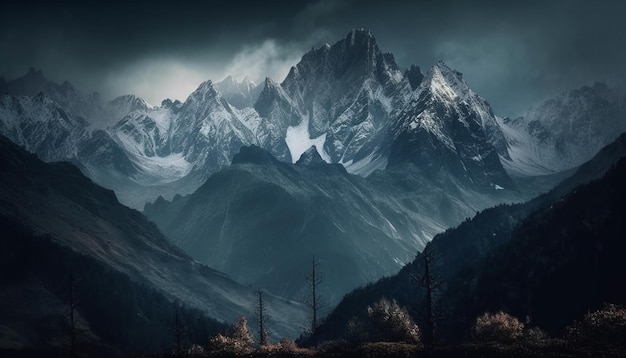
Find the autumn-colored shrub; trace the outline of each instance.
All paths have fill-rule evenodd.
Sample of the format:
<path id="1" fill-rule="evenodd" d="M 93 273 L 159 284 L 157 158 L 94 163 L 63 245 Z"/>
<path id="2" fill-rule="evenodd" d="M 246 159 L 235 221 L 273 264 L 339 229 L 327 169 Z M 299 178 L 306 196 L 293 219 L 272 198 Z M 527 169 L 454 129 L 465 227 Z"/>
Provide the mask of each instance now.
<path id="1" fill-rule="evenodd" d="M 251 336 L 247 326 L 247 320 L 243 315 L 231 329 L 228 335 L 221 334 L 221 333 L 211 338 L 209 342 L 209 346 L 212 351 L 226 353 L 224 354 L 239 355 L 248 354 L 253 351 L 254 340 Z"/>
<path id="2" fill-rule="evenodd" d="M 543 346 L 547 345 L 551 343 L 551 339 L 549 335 L 544 331 L 536 327 L 526 328 L 523 333 L 523 339 L 526 344 L 534 346 Z"/>
<path id="3" fill-rule="evenodd" d="M 205 357 L 206 355 L 205 349 L 201 346 L 196 344 L 193 344 L 193 345 L 186 349 L 185 352 L 185 356 L 188 357 Z"/>
<path id="4" fill-rule="evenodd" d="M 626 316 L 626 309 L 621 306 L 613 304 L 606 304 L 602 309 L 595 311 L 586 313 L 581 321 L 577 321 L 566 329 L 566 335 L 567 342 L 576 346 L 605 347 L 607 346 L 620 347 L 626 347 Z"/>
<path id="5" fill-rule="evenodd" d="M 306 356 L 313 355 L 313 351 L 309 349 L 299 347 L 294 341 L 288 338 L 283 338 L 278 344 L 278 352 L 285 354 L 300 356 Z"/>
<path id="6" fill-rule="evenodd" d="M 472 329 L 472 335 L 473 339 L 479 342 L 511 343 L 521 337 L 523 333 L 524 324 L 514 317 L 501 311 L 495 314 L 485 313 L 478 317 L 477 317 Z"/>
<path id="7" fill-rule="evenodd" d="M 370 338 L 374 341 L 401 342 L 419 344 L 421 341 L 421 336 L 419 328 L 413 321 L 406 309 L 399 306 L 394 299 L 392 302 L 384 298 L 366 309 L 374 327 L 373 337 Z"/>

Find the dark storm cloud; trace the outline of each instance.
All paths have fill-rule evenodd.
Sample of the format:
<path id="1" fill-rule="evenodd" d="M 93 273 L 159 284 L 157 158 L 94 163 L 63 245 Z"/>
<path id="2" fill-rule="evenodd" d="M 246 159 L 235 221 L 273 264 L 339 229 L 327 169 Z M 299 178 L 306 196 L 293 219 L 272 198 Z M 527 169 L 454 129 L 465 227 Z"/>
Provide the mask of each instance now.
<path id="1" fill-rule="evenodd" d="M 67 79 L 84 89 L 96 89 L 108 95 L 136 92 L 154 102 L 168 95 L 182 99 L 200 82 L 209 78 L 219 80 L 227 74 L 246 75 L 258 80 L 267 75 L 279 81 L 289 68 L 309 48 L 340 40 L 353 26 L 372 29 L 382 50 L 393 53 L 402 68 L 416 63 L 425 70 L 440 59 L 464 73 L 471 87 L 490 101 L 499 115 L 520 114 L 530 103 L 597 79 L 623 86 L 626 73 L 626 23 L 622 18 L 626 11 L 626 1 L 452 1 L 231 1 L 186 3 L 174 2 L 101 2 L 96 5 L 70 2 L 44 3 L 5 3 L 0 14 L 0 73 L 9 78 L 23 74 L 30 64 L 41 68 L 47 76 L 58 81 Z"/>

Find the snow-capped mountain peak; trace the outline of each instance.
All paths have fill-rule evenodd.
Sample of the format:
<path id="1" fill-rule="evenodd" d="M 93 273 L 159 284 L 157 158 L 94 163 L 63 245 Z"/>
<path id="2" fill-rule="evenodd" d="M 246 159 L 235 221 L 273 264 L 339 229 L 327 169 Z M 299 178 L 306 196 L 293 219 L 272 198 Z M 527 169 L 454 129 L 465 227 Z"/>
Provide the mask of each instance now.
<path id="1" fill-rule="evenodd" d="M 504 161 L 510 171 L 519 175 L 543 175 L 573 168 L 588 160 L 604 146 L 610 143 L 626 130 L 626 112 L 620 99 L 615 91 L 603 83 L 595 84 L 568 91 L 557 97 L 548 100 L 538 106 L 530 109 L 524 117 L 511 120 L 500 119 L 499 123 L 505 134 L 509 145 L 508 150 L 510 157 Z"/>
<path id="2" fill-rule="evenodd" d="M 197 102 L 205 100 L 214 99 L 218 100 L 222 98 L 221 94 L 219 92 L 215 87 L 211 80 L 208 80 L 201 83 L 199 87 L 190 94 L 185 102 L 186 104 L 189 102 Z"/>
<path id="3" fill-rule="evenodd" d="M 260 92 L 254 107 L 261 116 L 265 118 L 269 117 L 274 105 L 278 102 L 287 107 L 291 107 L 292 112 L 297 106 L 286 93 L 280 84 L 277 83 L 268 77 L 264 80 L 262 89 Z"/>
<path id="4" fill-rule="evenodd" d="M 416 65 L 402 73 L 392 55 L 381 51 L 372 32 L 366 29 L 354 29 L 333 45 L 324 45 L 305 54 L 280 84 L 268 78 L 258 85 L 246 79 L 240 81 L 231 75 L 217 83 L 210 80 L 201 83 L 184 102 L 164 100 L 159 107 L 152 107 L 139 97 L 127 95 L 105 103 L 91 95 L 83 95 L 69 84 L 46 86 L 54 99 L 70 112 L 83 113 L 104 130 L 86 145 L 98 162 L 127 157 L 133 168 L 130 180 L 148 185 L 183 180 L 185 175 L 192 176 L 184 190 L 190 192 L 211 174 L 228 164 L 241 146 L 256 145 L 283 161 L 294 162 L 312 145 L 316 145 L 316 153 L 326 162 L 343 164 L 351 172 L 366 175 L 412 155 L 419 150 L 432 152 L 443 150 L 438 144 L 428 148 L 405 148 L 401 142 L 422 136 L 414 134 L 424 129 L 442 143 L 450 156 L 463 152 L 459 172 L 472 166 L 470 161 L 481 161 L 489 156 L 489 147 L 483 143 L 485 136 L 490 144 L 496 143 L 498 128 L 487 103 L 470 89 L 460 73 L 439 62 L 424 75 Z M 90 117 L 87 110 L 100 112 L 100 118 Z M 98 145 L 116 146 L 99 153 Z M 38 73 L 34 70 L 29 76 L 36 78 Z M 426 159 L 437 161 L 437 154 Z M 413 157 L 413 163 L 422 163 Z M 472 146 L 474 140 L 481 144 Z M 496 135 L 484 134 L 490 131 Z"/>
<path id="5" fill-rule="evenodd" d="M 430 69 L 427 73 L 422 84 L 429 89 L 432 94 L 436 96 L 441 100 L 454 101 L 456 98 L 461 96 L 466 97 L 473 94 L 466 82 L 464 81 L 461 73 L 450 68 L 444 63 L 444 62 L 440 61 Z"/>
<path id="6" fill-rule="evenodd" d="M 111 101 L 111 104 L 115 106 L 121 105 L 126 106 L 135 110 L 146 110 L 153 107 L 153 106 L 147 103 L 143 98 L 130 94 L 124 95 L 117 97 Z"/>
<path id="7" fill-rule="evenodd" d="M 109 116 L 115 120 L 119 120 L 128 115 L 134 112 L 139 112 L 144 113 L 148 111 L 154 107 L 149 104 L 143 99 L 137 96 L 129 94 L 120 96 L 108 102 L 107 105 L 108 116 Z"/>
<path id="8" fill-rule="evenodd" d="M 222 81 L 215 84 L 215 88 L 219 91 L 229 104 L 239 109 L 250 107 L 252 107 L 258 98 L 263 86 L 255 83 L 246 77 L 242 81 L 238 81 L 230 75 Z"/>
<path id="9" fill-rule="evenodd" d="M 182 104 L 183 103 L 178 100 L 173 100 L 169 98 L 165 98 L 161 103 L 161 107 L 168 108 L 168 109 L 173 108 L 180 107 Z"/>
<path id="10" fill-rule="evenodd" d="M 376 43 L 376 39 L 374 37 L 372 33 L 369 29 L 361 28 L 356 28 L 351 30 L 348 34 L 346 38 L 346 43 L 351 47 L 357 46 L 365 44 L 366 45 L 371 45 Z"/>

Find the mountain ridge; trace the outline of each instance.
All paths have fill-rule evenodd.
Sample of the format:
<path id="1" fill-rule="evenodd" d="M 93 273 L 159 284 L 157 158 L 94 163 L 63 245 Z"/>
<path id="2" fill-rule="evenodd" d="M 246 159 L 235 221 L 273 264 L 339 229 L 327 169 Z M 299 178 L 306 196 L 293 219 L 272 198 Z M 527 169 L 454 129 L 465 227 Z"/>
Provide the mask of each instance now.
<path id="1" fill-rule="evenodd" d="M 478 194 L 462 183 L 447 179 L 450 190 L 437 181 L 426 180 L 412 164 L 388 173 L 382 171 L 370 179 L 348 173 L 340 164 L 325 163 L 313 145 L 295 164 L 278 161 L 268 151 L 256 146 L 244 147 L 233 158 L 231 165 L 214 174 L 192 194 L 169 201 L 162 199 L 145 206 L 144 212 L 169 237 L 197 260 L 220 269 L 242 282 L 264 287 L 275 294 L 295 299 L 304 294 L 305 262 L 313 255 L 327 262 L 342 262 L 341 269 L 335 268 L 332 277 L 328 276 L 329 299 L 334 302 L 347 290 L 396 271 L 438 232 L 461 221 L 475 211 L 515 197 L 514 193 L 504 190 L 486 194 Z"/>
<path id="2" fill-rule="evenodd" d="M 561 206 L 560 199 L 568 195 L 576 195 L 577 187 L 584 187 L 586 183 L 599 180 L 621 160 L 626 157 L 626 134 L 622 134 L 617 140 L 604 148 L 574 174 L 552 190 L 527 202 L 509 205 L 503 204 L 482 211 L 459 225 L 437 235 L 428 245 L 441 256 L 432 268 L 447 284 L 455 280 L 456 293 L 453 288 L 446 292 L 450 301 L 460 290 L 471 291 L 474 278 L 470 276 L 460 276 L 481 262 L 499 259 L 495 253 L 499 247 L 507 246 L 514 236 L 517 229 L 532 213 L 544 210 L 550 211 L 555 204 Z M 416 305 L 423 292 L 409 282 L 412 275 L 421 274 L 423 270 L 423 257 L 420 252 L 414 260 L 402 268 L 398 274 L 385 278 L 348 293 L 328 317 L 326 322 L 320 329 L 320 337 L 327 339 L 334 339 L 343 335 L 346 323 L 354 317 L 365 318 L 367 305 L 371 305 L 381 297 L 394 298 L 401 304 L 414 309 L 414 314 L 419 316 L 420 312 Z M 456 311 L 452 317 L 466 318 L 465 324 L 483 312 L 463 312 L 465 306 L 455 306 Z M 459 326 L 447 327 L 446 331 L 453 332 L 457 339 L 468 332 L 458 332 Z M 486 310 L 498 310 L 506 307 L 482 307 Z M 566 225 L 568 222 L 559 222 L 558 225 Z M 572 323 L 562 321 L 558 324 Z M 540 321 L 545 324 L 544 316 Z M 511 288 L 517 284 L 511 283 Z"/>
<path id="3" fill-rule="evenodd" d="M 35 235 L 45 234 L 49 236 L 54 244 L 65 246 L 102 264 L 114 271 L 156 290 L 169 299 L 178 301 L 224 323 L 234 322 L 241 314 L 251 315 L 256 294 L 254 289 L 237 283 L 225 274 L 194 261 L 181 249 L 160 233 L 156 226 L 141 214 L 120 204 L 113 191 L 98 186 L 82 174 L 78 168 L 65 162 L 47 164 L 20 148 L 4 137 L 0 137 L 0 151 L 2 171 L 0 175 L 0 214 L 2 218 L 26 228 Z M 304 308 L 298 304 L 268 294 L 266 298 L 274 310 L 285 312 L 283 316 L 276 316 L 272 330 L 276 337 L 298 335 L 293 321 L 304 321 Z"/>

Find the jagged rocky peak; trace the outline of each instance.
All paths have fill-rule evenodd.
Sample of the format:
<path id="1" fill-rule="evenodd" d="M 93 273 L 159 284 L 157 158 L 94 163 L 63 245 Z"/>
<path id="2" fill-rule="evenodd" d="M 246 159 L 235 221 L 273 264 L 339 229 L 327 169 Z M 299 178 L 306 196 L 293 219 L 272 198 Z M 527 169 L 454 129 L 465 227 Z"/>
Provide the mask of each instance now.
<path id="1" fill-rule="evenodd" d="M 405 72 L 405 76 L 408 80 L 412 90 L 413 90 L 417 89 L 422 82 L 424 76 L 421 71 L 419 66 L 415 65 L 411 65 Z"/>
<path id="2" fill-rule="evenodd" d="M 213 99 L 218 99 L 218 100 L 222 98 L 221 94 L 215 86 L 211 80 L 207 80 L 199 85 L 199 87 L 195 91 L 191 93 L 187 99 L 186 103 L 190 101 L 203 101 Z"/>
<path id="3" fill-rule="evenodd" d="M 537 121 L 555 132 L 570 131 L 573 137 L 582 130 L 596 129 L 608 134 L 613 131 L 618 130 L 611 136 L 616 137 L 620 130 L 626 128 L 626 122 L 624 110 L 620 105 L 620 98 L 616 91 L 600 81 L 590 85 L 568 91 L 557 97 L 548 100 L 527 112 L 527 122 Z M 562 125 L 568 123 L 567 127 Z"/>
<path id="4" fill-rule="evenodd" d="M 263 83 L 263 91 L 276 91 L 280 88 L 280 84 L 277 83 L 270 78 L 268 77 L 266 77 Z"/>
<path id="5" fill-rule="evenodd" d="M 237 81 L 233 76 L 229 76 L 220 82 L 215 83 L 215 87 L 228 102 L 230 104 L 240 109 L 253 106 L 259 96 L 260 93 L 263 88 L 263 85 L 258 85 L 247 77 L 240 81 Z"/>
<path id="6" fill-rule="evenodd" d="M 626 111 L 616 91 L 601 82 L 568 91 L 557 97 L 548 100 L 536 107 L 529 110 L 524 117 L 509 121 L 501 120 L 501 126 L 506 134 L 510 149 L 510 171 L 526 175 L 544 174 L 571 169 L 590 159 L 604 146 L 616 139 L 619 134 L 626 131 Z"/>
<path id="7" fill-rule="evenodd" d="M 391 80 L 398 83 L 401 78 L 401 73 L 392 54 L 390 53 L 383 53 L 378 46 L 375 38 L 372 32 L 367 29 L 359 28 L 351 30 L 343 41 L 343 46 L 347 47 L 347 64 L 352 65 L 356 63 L 365 61 L 366 69 L 370 71 L 372 75 L 377 76 L 379 80 L 385 82 Z M 341 44 L 341 40 L 338 44 Z"/>
<path id="8" fill-rule="evenodd" d="M 130 94 L 117 97 L 111 101 L 111 104 L 115 106 L 127 106 L 130 111 L 135 110 L 146 110 L 150 108 L 150 107 L 146 101 L 140 97 Z"/>
<path id="9" fill-rule="evenodd" d="M 422 83 L 430 88 L 431 92 L 435 95 L 443 99 L 453 100 L 458 97 L 468 94 L 470 90 L 469 87 L 464 80 L 461 72 L 452 69 L 446 65 L 443 61 L 440 61 L 428 71 Z"/>
<path id="10" fill-rule="evenodd" d="M 76 89 L 69 81 L 65 80 L 59 87 L 59 91 L 65 95 L 68 95 L 73 94 L 77 91 Z"/>
<path id="11" fill-rule="evenodd" d="M 305 90 L 296 83 L 303 80 L 319 83 L 322 79 L 343 81 L 347 78 L 363 80 L 369 77 L 375 78 L 382 83 L 391 80 L 396 83 L 401 80 L 402 74 L 393 57 L 390 53 L 382 53 L 377 44 L 375 38 L 370 30 L 362 29 L 352 29 L 345 38 L 330 46 L 326 44 L 316 49 L 314 48 L 303 56 L 300 62 L 292 68 L 282 84 L 288 92 Z"/>
<path id="12" fill-rule="evenodd" d="M 376 45 L 376 40 L 371 30 L 363 28 L 355 28 L 350 31 L 346 37 L 346 44 L 351 47 L 357 46 L 368 45 Z"/>
<path id="13" fill-rule="evenodd" d="M 284 102 L 290 102 L 290 101 L 281 86 L 281 85 L 275 82 L 269 78 L 266 78 L 262 86 L 263 86 L 254 105 L 255 110 L 258 112 L 261 117 L 267 117 L 270 113 L 273 103 L 277 101 Z"/>
<path id="14" fill-rule="evenodd" d="M 320 164 L 326 164 L 326 163 L 319 154 L 315 145 L 313 145 L 302 154 L 299 159 L 295 164 L 299 166 L 307 167 Z"/>
<path id="15" fill-rule="evenodd" d="M 233 76 L 229 75 L 225 78 L 225 79 L 218 83 L 216 84 L 219 85 L 230 86 L 238 84 L 238 83 L 234 78 Z"/>
<path id="16" fill-rule="evenodd" d="M 199 93 L 209 93 L 207 92 L 213 93 L 217 93 L 217 90 L 212 80 L 209 80 L 202 82 L 194 92 L 194 93 L 198 92 Z"/>
<path id="17" fill-rule="evenodd" d="M 48 96 L 47 94 L 42 91 L 40 91 L 35 95 L 33 97 L 34 102 L 43 103 L 49 104 L 50 103 L 54 103 Z M 39 118 L 37 119 L 44 120 L 45 120 L 45 118 Z"/>
<path id="18" fill-rule="evenodd" d="M 176 107 L 180 107 L 182 104 L 183 103 L 178 100 L 173 100 L 169 98 L 165 98 L 161 103 L 161 107 L 170 109 L 171 108 Z"/>
<path id="19" fill-rule="evenodd" d="M 170 202 L 165 199 L 162 195 L 159 195 L 155 201 L 153 202 L 146 202 L 144 206 L 143 212 L 147 212 L 151 210 L 155 210 L 167 206 Z"/>
<path id="20" fill-rule="evenodd" d="M 27 73 L 23 76 L 10 81 L 7 83 L 8 91 L 11 94 L 17 96 L 33 96 L 44 89 L 48 81 L 45 77 L 42 71 L 34 68 L 35 67 L 30 67 Z"/>
<path id="21" fill-rule="evenodd" d="M 47 81 L 42 71 L 31 66 L 28 71 L 22 78 L 24 79 L 28 79 L 32 81 L 36 81 L 43 82 Z"/>
<path id="22" fill-rule="evenodd" d="M 218 89 L 225 88 L 230 88 L 245 89 L 249 90 L 258 85 L 247 77 L 244 77 L 241 81 L 237 81 L 233 76 L 230 75 L 220 82 L 216 83 L 215 85 Z"/>
<path id="23" fill-rule="evenodd" d="M 238 164 L 245 164 L 249 163 L 254 164 L 273 164 L 278 162 L 278 160 L 272 156 L 269 152 L 255 145 L 251 145 L 249 146 L 242 146 L 239 150 L 239 152 L 235 154 L 231 162 L 233 165 Z"/>

